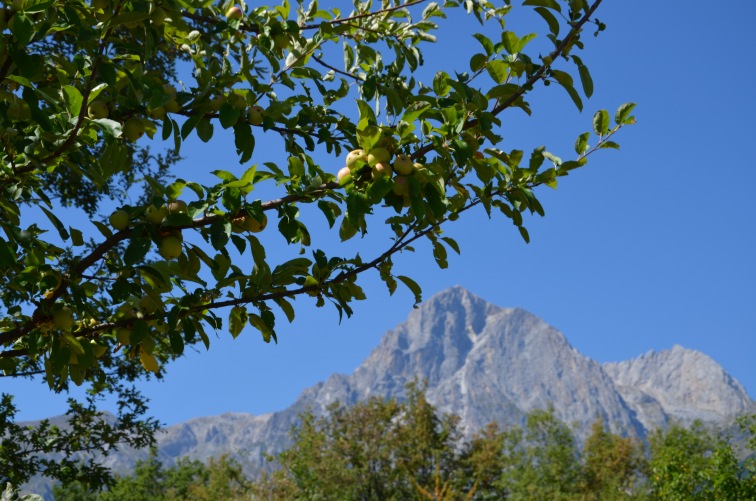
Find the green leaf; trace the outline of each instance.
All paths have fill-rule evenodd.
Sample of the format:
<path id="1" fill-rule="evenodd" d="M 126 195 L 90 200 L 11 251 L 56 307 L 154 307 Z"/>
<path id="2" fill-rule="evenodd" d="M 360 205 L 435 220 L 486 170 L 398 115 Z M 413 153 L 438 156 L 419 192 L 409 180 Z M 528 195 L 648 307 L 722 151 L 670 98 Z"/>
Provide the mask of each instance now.
<path id="1" fill-rule="evenodd" d="M 63 97 L 66 104 L 66 108 L 73 117 L 78 117 L 80 112 L 83 101 L 83 97 L 77 88 L 69 85 L 62 86 Z"/>
<path id="2" fill-rule="evenodd" d="M 613 141 L 604 141 L 599 145 L 599 149 L 609 148 L 616 149 L 620 149 L 620 148 L 619 144 Z"/>
<path id="3" fill-rule="evenodd" d="M 127 246 L 123 256 L 124 265 L 128 267 L 134 265 L 143 260 L 150 248 L 152 242 L 149 238 L 139 237 L 133 237 Z"/>
<path id="4" fill-rule="evenodd" d="M 65 241 L 69 239 L 70 235 L 63 224 L 52 212 L 42 206 L 38 206 L 45 214 L 52 223 L 57 230 L 61 239 Z"/>
<path id="5" fill-rule="evenodd" d="M 617 125 L 631 124 L 635 122 L 634 118 L 629 115 L 635 107 L 637 103 L 623 103 L 617 110 L 615 114 L 615 121 Z"/>
<path id="6" fill-rule="evenodd" d="M 581 155 L 587 151 L 589 147 L 588 140 L 590 136 L 590 132 L 586 132 L 580 135 L 579 135 L 576 141 L 575 146 L 575 150 L 578 155 Z"/>
<path id="7" fill-rule="evenodd" d="M 530 238 L 527 229 L 521 226 L 518 226 L 518 229 L 523 239 L 526 243 L 530 243 Z"/>
<path id="8" fill-rule="evenodd" d="M 413 308 L 417 308 L 422 301 L 422 291 L 419 285 L 413 280 L 406 276 L 399 275 L 396 278 L 404 283 L 410 290 L 414 296 L 414 301 Z"/>
<path id="9" fill-rule="evenodd" d="M 594 88 L 592 78 L 588 69 L 577 56 L 572 56 L 574 61 L 578 64 L 578 69 L 582 84 L 585 95 L 589 98 L 592 96 Z"/>
<path id="10" fill-rule="evenodd" d="M 610 120 L 608 111 L 604 110 L 599 110 L 594 114 L 593 121 L 593 127 L 594 131 L 597 135 L 602 136 L 607 134 L 609 129 L 609 122 Z"/>
<path id="11" fill-rule="evenodd" d="M 508 73 L 509 65 L 503 61 L 499 60 L 495 60 L 493 61 L 489 61 L 486 65 L 486 69 L 493 80 L 498 84 L 500 84 L 506 80 Z"/>
<path id="12" fill-rule="evenodd" d="M 547 23 L 549 27 L 550 31 L 555 37 L 558 36 L 560 29 L 560 25 L 558 21 L 554 15 L 547 9 L 543 7 L 538 7 L 534 9 Z"/>
<path id="13" fill-rule="evenodd" d="M 530 6 L 545 7 L 556 11 L 561 12 L 561 8 L 559 4 L 554 0 L 525 0 L 523 3 L 524 6 Z"/>
<path id="14" fill-rule="evenodd" d="M 473 36 L 483 47 L 486 52 L 486 55 L 490 56 L 494 54 L 495 52 L 494 44 L 492 43 L 490 39 L 479 33 L 475 33 Z"/>
<path id="15" fill-rule="evenodd" d="M 559 70 L 551 70 L 552 74 L 556 80 L 568 93 L 572 99 L 579 111 L 582 111 L 583 107 L 582 100 L 576 90 L 574 89 L 572 77 L 567 73 Z"/>
<path id="16" fill-rule="evenodd" d="M 0 238 L 0 264 L 3 268 L 8 269 L 18 264 L 17 258 L 15 253 L 11 247 L 7 242 Z"/>
<path id="17" fill-rule="evenodd" d="M 229 316 L 229 330 L 233 338 L 236 338 L 242 331 L 248 320 L 247 315 L 247 311 L 245 307 L 241 306 L 234 306 L 231 310 Z"/>
<path id="18" fill-rule="evenodd" d="M 339 236 L 342 242 L 350 239 L 355 236 L 358 231 L 358 227 L 352 224 L 349 220 L 348 213 L 342 220 L 339 230 Z"/>
<path id="19" fill-rule="evenodd" d="M 206 143 L 212 138 L 213 134 L 213 124 L 207 116 L 203 116 L 199 121 L 196 126 L 197 134 L 201 141 Z"/>
<path id="20" fill-rule="evenodd" d="M 34 35 L 34 25 L 32 20 L 22 12 L 17 12 L 12 19 L 13 23 L 10 23 L 11 32 L 14 39 L 20 47 L 26 46 L 32 39 Z"/>

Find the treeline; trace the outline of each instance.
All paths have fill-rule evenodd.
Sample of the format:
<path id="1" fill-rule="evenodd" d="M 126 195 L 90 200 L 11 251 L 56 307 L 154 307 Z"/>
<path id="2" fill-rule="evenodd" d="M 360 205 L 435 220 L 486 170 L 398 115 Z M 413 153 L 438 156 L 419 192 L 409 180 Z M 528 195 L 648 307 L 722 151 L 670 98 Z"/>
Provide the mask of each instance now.
<path id="1" fill-rule="evenodd" d="M 503 430 L 492 423 L 469 440 L 462 440 L 458 416 L 439 415 L 417 387 L 409 387 L 406 401 L 370 399 L 351 407 L 333 406 L 324 418 L 305 413 L 299 426 L 292 431 L 293 447 L 271 459 L 277 469 L 253 480 L 245 476 L 239 464 L 225 455 L 206 464 L 181 458 L 175 466 L 166 468 L 154 457 L 138 463 L 132 476 L 118 477 L 113 485 L 99 493 L 88 492 L 76 484 L 56 487 L 53 492 L 58 501 L 276 500 L 602 500 L 756 500 L 756 460 L 749 456 L 756 448 L 754 417 L 740 420 L 738 443 L 744 448 L 737 451 L 730 436 L 699 423 L 686 427 L 676 425 L 652 433 L 645 442 L 611 433 L 602 421 L 596 421 L 581 448 L 571 427 L 557 419 L 551 410 L 536 411 L 527 416 L 526 424 Z"/>

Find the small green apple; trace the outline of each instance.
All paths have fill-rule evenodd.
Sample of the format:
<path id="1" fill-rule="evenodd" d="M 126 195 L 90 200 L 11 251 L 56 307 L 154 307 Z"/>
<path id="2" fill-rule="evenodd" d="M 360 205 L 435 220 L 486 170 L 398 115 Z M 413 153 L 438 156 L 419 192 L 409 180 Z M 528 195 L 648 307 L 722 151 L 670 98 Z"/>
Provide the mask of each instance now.
<path id="1" fill-rule="evenodd" d="M 55 312 L 53 315 L 53 322 L 56 327 L 64 331 L 71 331 L 74 321 L 73 313 L 71 309 L 67 307 L 63 307 Z"/>
<path id="2" fill-rule="evenodd" d="M 391 177 L 393 171 L 390 164 L 386 163 L 376 163 L 372 168 L 372 179 L 376 180 L 382 177 Z"/>
<path id="3" fill-rule="evenodd" d="M 11 120 L 18 121 L 23 121 L 31 119 L 31 111 L 29 105 L 21 99 L 15 99 L 8 105 L 7 115 Z"/>
<path id="4" fill-rule="evenodd" d="M 152 204 L 148 206 L 145 212 L 145 218 L 148 222 L 152 224 L 157 225 L 161 224 L 163 220 L 168 214 L 168 209 L 164 205 L 159 207 L 159 208 Z"/>
<path id="5" fill-rule="evenodd" d="M 226 11 L 226 18 L 229 20 L 238 20 L 242 18 L 243 16 L 243 12 L 240 7 L 234 5 Z"/>
<path id="6" fill-rule="evenodd" d="M 154 298 L 148 294 L 144 294 L 140 299 L 139 303 L 139 307 L 147 314 L 151 314 L 157 311 L 161 304 Z"/>
<path id="7" fill-rule="evenodd" d="M 463 142 L 467 143 L 468 147 L 473 153 L 478 151 L 480 144 L 479 140 L 471 133 L 464 133 L 462 136 Z"/>
<path id="8" fill-rule="evenodd" d="M 282 50 L 288 48 L 290 45 L 290 39 L 288 35 L 281 33 L 275 34 L 272 38 L 276 49 L 280 49 Z"/>
<path id="9" fill-rule="evenodd" d="M 227 99 L 228 103 L 232 105 L 233 107 L 241 110 L 242 109 L 246 108 L 246 101 L 244 96 L 235 92 L 233 92 L 228 95 Z"/>
<path id="10" fill-rule="evenodd" d="M 176 87 L 170 84 L 163 84 L 162 87 L 163 93 L 170 96 L 170 97 L 175 99 L 177 92 Z"/>
<path id="11" fill-rule="evenodd" d="M 394 183 L 392 187 L 392 192 L 399 196 L 404 196 L 409 194 L 410 188 L 410 182 L 408 177 L 401 175 L 399 175 L 394 178 Z"/>
<path id="12" fill-rule="evenodd" d="M 120 344 L 125 345 L 129 344 L 130 339 L 131 329 L 124 327 L 119 327 L 116 332 L 116 338 Z"/>
<path id="13" fill-rule="evenodd" d="M 113 228 L 118 231 L 126 229 L 129 225 L 129 221 L 130 219 L 129 214 L 124 210 L 120 209 L 115 211 L 110 215 L 109 220 L 110 223 Z"/>
<path id="14" fill-rule="evenodd" d="M 122 131 L 125 138 L 130 141 L 135 142 L 143 136 L 145 132 L 145 126 L 140 118 L 135 117 L 128 120 L 123 126 Z"/>
<path id="15" fill-rule="evenodd" d="M 95 357 L 95 358 L 99 359 L 100 358 L 105 354 L 107 350 L 107 346 L 98 344 L 95 340 L 91 340 L 90 343 L 92 351 Z"/>
<path id="16" fill-rule="evenodd" d="M 263 231 L 267 225 L 267 216 L 263 213 L 263 218 L 261 222 L 249 215 L 232 220 L 232 228 L 235 232 L 239 233 L 243 231 L 249 231 L 255 233 Z"/>
<path id="17" fill-rule="evenodd" d="M 247 119 L 250 124 L 254 125 L 258 125 L 262 124 L 264 116 L 264 109 L 260 106 L 255 105 L 250 107 L 247 112 Z"/>
<path id="18" fill-rule="evenodd" d="M 304 282 L 303 287 L 312 287 L 320 285 L 318 281 L 315 277 L 308 275 Z M 319 295 L 319 291 L 316 289 L 312 290 L 305 292 L 312 297 L 316 297 Z"/>
<path id="19" fill-rule="evenodd" d="M 107 118 L 109 114 L 109 109 L 106 103 L 100 100 L 96 100 L 88 104 L 88 114 L 89 118 L 94 119 L 100 119 Z"/>
<path id="20" fill-rule="evenodd" d="M 161 7 L 156 7 L 152 13 L 151 17 L 152 27 L 160 27 L 164 25 L 165 20 L 167 17 L 167 13 Z"/>
<path id="21" fill-rule="evenodd" d="M 182 110 L 182 106 L 174 99 L 169 100 L 164 106 L 165 110 L 166 111 L 170 113 L 177 113 Z"/>
<path id="22" fill-rule="evenodd" d="M 159 254 L 165 259 L 170 260 L 175 259 L 181 255 L 182 251 L 182 242 L 176 235 L 168 235 L 160 240 L 158 247 Z"/>
<path id="23" fill-rule="evenodd" d="M 385 148 L 381 147 L 377 147 L 370 150 L 367 157 L 368 164 L 372 167 L 379 163 L 388 163 L 391 157 L 389 151 Z"/>
<path id="24" fill-rule="evenodd" d="M 162 120 L 165 118 L 166 112 L 166 107 L 164 106 L 159 106 L 159 107 L 149 110 L 148 111 L 148 115 L 152 118 Z"/>
<path id="25" fill-rule="evenodd" d="M 412 160 L 410 156 L 406 154 L 399 154 L 395 157 L 393 167 L 396 172 L 401 175 L 411 175 L 414 169 L 414 165 Z"/>
<path id="26" fill-rule="evenodd" d="M 348 153 L 346 159 L 346 166 L 351 169 L 355 168 L 358 161 L 367 161 L 367 156 L 366 152 L 362 149 L 356 149 Z"/>
<path id="27" fill-rule="evenodd" d="M 187 204 L 182 200 L 170 200 L 166 206 L 168 214 L 183 213 L 187 212 L 188 208 Z"/>

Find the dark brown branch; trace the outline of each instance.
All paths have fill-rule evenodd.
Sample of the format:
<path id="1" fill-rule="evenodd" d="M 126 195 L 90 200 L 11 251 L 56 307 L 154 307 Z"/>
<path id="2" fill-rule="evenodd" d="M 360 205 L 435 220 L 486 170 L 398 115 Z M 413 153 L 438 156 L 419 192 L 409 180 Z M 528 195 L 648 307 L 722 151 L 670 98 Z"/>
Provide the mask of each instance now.
<path id="1" fill-rule="evenodd" d="M 317 56 L 313 55 L 311 56 L 316 62 L 325 67 L 337 73 L 354 79 L 359 82 L 365 80 L 358 76 L 336 68 L 327 63 Z"/>

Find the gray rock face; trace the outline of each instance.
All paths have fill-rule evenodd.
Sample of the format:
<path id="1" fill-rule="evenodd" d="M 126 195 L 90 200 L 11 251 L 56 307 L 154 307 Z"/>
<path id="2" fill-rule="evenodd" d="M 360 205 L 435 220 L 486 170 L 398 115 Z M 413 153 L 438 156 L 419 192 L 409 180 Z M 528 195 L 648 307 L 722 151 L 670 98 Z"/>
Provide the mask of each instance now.
<path id="1" fill-rule="evenodd" d="M 321 414 L 332 401 L 352 404 L 371 395 L 402 398 L 407 382 L 427 381 L 428 399 L 442 411 L 458 414 L 468 434 L 495 420 L 505 426 L 522 422 L 527 412 L 552 405 L 558 417 L 568 423 L 576 423 L 578 437 L 585 437 L 592 422 L 601 417 L 616 431 L 641 436 L 671 420 L 700 419 L 722 421 L 755 408 L 745 389 L 708 356 L 676 346 L 668 351 L 647 354 L 630 361 L 600 365 L 577 352 L 562 334 L 525 310 L 495 307 L 460 287 L 453 287 L 431 298 L 388 334 L 352 375 L 336 374 L 304 391 L 292 406 L 283 411 L 261 416 L 232 414 L 194 419 L 166 429 L 159 437 L 160 457 L 169 464 L 182 455 L 202 460 L 225 453 L 233 453 L 250 474 L 265 466 L 264 453 L 278 453 L 289 444 L 288 433 L 300 413 L 308 408 Z M 136 459 L 146 457 L 147 451 L 124 451 L 108 460 L 120 472 L 133 466 Z"/>
<path id="2" fill-rule="evenodd" d="M 639 419 L 647 430 L 663 426 L 670 418 L 684 423 L 699 419 L 707 421 L 723 421 L 733 416 L 755 411 L 754 403 L 749 397 L 744 387 L 724 371 L 722 367 L 705 354 L 676 345 L 672 349 L 660 352 L 650 352 L 629 361 L 604 364 L 604 369 L 614 382 L 623 399 L 636 410 Z"/>

